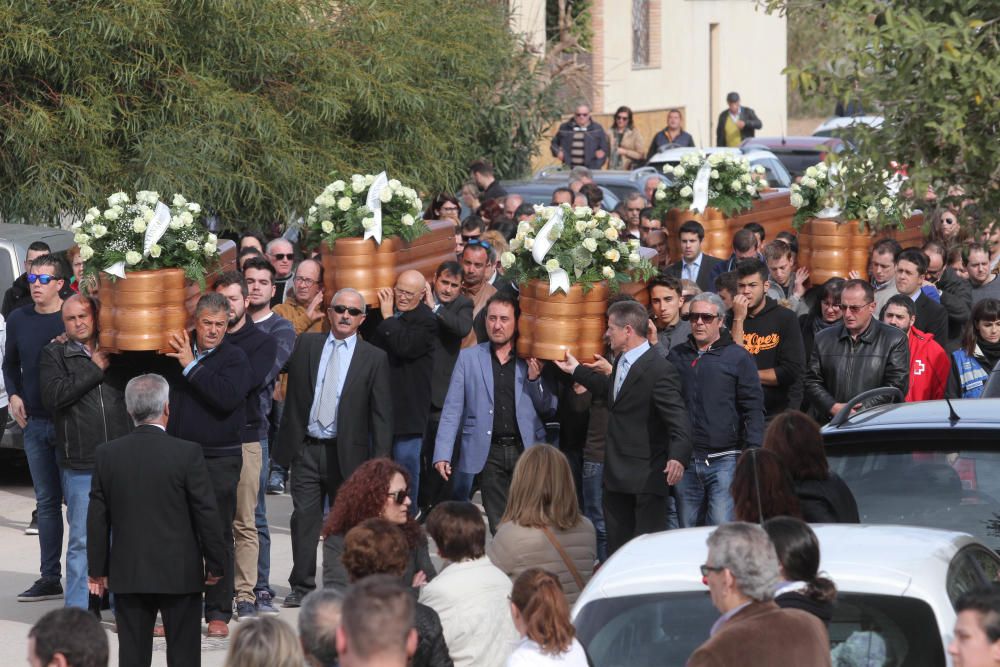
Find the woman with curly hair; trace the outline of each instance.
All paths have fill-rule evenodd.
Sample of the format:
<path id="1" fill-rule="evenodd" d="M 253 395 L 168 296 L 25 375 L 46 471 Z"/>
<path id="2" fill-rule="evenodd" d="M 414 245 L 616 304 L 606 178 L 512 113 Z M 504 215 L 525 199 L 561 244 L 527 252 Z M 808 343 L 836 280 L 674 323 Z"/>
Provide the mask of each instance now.
<path id="1" fill-rule="evenodd" d="M 381 518 L 372 518 L 364 521 L 346 533 L 342 562 L 352 583 L 369 576 L 382 574 L 398 577 L 403 577 L 410 559 L 410 548 L 403 533 L 396 524 Z M 410 667 L 454 667 L 445 641 L 439 616 L 431 607 L 418 603 L 416 607 L 416 627 L 418 638 L 417 648 L 410 662 Z M 409 580 L 404 580 L 404 584 L 409 584 Z"/>
<path id="2" fill-rule="evenodd" d="M 400 527 L 407 540 L 410 556 L 405 576 L 415 588 L 421 586 L 435 576 L 436 571 L 430 559 L 426 536 L 420 526 L 409 514 L 409 476 L 405 468 L 387 458 L 375 458 L 364 463 L 341 485 L 332 508 L 323 526 L 323 586 L 344 592 L 349 581 L 342 560 L 346 533 L 367 519 L 383 518 Z"/>

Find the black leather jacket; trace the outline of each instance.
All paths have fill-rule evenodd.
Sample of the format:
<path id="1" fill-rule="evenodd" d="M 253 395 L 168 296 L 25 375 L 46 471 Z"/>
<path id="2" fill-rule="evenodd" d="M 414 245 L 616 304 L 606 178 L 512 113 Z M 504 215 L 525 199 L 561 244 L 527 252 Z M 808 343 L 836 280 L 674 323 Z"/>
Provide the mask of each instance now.
<path id="1" fill-rule="evenodd" d="M 42 351 L 39 364 L 42 400 L 46 408 L 52 413 L 55 427 L 57 457 L 62 467 L 80 470 L 93 469 L 96 447 L 105 442 L 124 436 L 132 430 L 132 424 L 125 407 L 124 390 L 129 375 L 121 365 L 113 363 L 106 372 L 96 365 L 79 345 L 69 342 L 48 344 Z"/>
<path id="2" fill-rule="evenodd" d="M 835 403 L 846 402 L 862 392 L 879 387 L 898 387 L 905 396 L 908 388 L 910 359 L 907 336 L 902 331 L 873 319 L 868 329 L 854 341 L 842 323 L 816 333 L 803 387 L 813 415 L 822 423 L 831 420 L 830 410 Z M 865 401 L 862 407 L 866 408 L 890 401 L 886 396 Z"/>

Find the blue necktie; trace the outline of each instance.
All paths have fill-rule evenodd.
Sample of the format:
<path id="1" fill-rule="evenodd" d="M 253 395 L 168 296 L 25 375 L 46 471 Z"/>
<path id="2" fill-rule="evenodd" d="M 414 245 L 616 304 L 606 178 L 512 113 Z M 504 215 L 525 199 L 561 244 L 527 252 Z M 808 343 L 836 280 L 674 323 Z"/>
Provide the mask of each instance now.
<path id="1" fill-rule="evenodd" d="M 627 359 L 623 358 L 619 366 L 614 387 L 614 398 L 616 401 L 621 388 L 627 375 L 630 364 Z"/>

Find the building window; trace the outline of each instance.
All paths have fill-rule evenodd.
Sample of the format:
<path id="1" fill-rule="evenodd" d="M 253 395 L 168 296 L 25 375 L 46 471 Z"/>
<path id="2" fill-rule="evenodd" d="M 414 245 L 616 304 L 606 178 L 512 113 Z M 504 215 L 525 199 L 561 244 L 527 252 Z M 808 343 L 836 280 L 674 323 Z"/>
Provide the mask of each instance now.
<path id="1" fill-rule="evenodd" d="M 648 67 L 650 63 L 650 0 L 632 0 L 632 61 L 633 67 Z"/>

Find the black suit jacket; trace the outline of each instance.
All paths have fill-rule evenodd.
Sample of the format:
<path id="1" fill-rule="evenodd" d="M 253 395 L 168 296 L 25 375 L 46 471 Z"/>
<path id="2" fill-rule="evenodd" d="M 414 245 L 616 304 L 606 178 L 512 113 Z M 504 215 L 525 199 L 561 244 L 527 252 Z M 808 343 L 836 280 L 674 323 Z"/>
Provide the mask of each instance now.
<path id="1" fill-rule="evenodd" d="M 725 260 L 703 253 L 702 260 L 696 282 L 701 290 L 707 292 L 714 292 L 715 288 L 712 277 L 713 269 Z M 683 259 L 670 265 L 666 270 L 667 275 L 675 276 L 679 281 L 682 277 L 683 267 Z"/>
<path id="2" fill-rule="evenodd" d="M 664 469 L 668 460 L 677 460 L 687 468 L 692 450 L 691 429 L 681 391 L 681 380 L 675 368 L 654 348 L 649 348 L 630 368 L 616 400 L 612 396 L 615 377 L 622 355 L 616 360 L 611 376 L 606 376 L 580 364 L 573 374 L 573 378 L 597 396 L 607 396 L 608 421 L 605 451 L 604 484 L 608 490 L 619 493 L 667 495 L 669 488 L 665 481 Z"/>
<path id="3" fill-rule="evenodd" d="M 921 331 L 933 334 L 935 339 L 944 348 L 949 342 L 948 329 L 948 312 L 946 308 L 921 292 L 915 303 L 916 315 L 914 326 Z"/>
<path id="4" fill-rule="evenodd" d="M 438 321 L 438 334 L 435 344 L 432 379 L 431 396 L 432 411 L 439 413 L 442 409 L 452 373 L 460 350 L 462 341 L 472 328 L 473 322 L 473 301 L 460 293 L 453 301 L 441 304 L 436 313 Z"/>
<path id="5" fill-rule="evenodd" d="M 389 456 L 392 448 L 393 432 L 393 410 L 388 359 L 384 351 L 359 339 L 350 363 L 337 412 L 337 453 L 341 473 L 345 479 L 362 463 L 372 457 Z M 303 447 L 317 380 L 322 349 L 329 335 L 322 333 L 307 333 L 300 335 L 288 363 L 288 386 L 284 410 L 278 433 L 277 444 L 271 456 L 281 465 L 287 467 Z"/>
<path id="6" fill-rule="evenodd" d="M 378 324 L 371 342 L 387 353 L 390 372 L 395 435 L 422 435 L 425 430 L 431 403 L 431 386 L 435 345 L 438 335 L 438 319 L 426 304 L 421 302 L 412 310 L 384 320 Z"/>
<path id="7" fill-rule="evenodd" d="M 108 577 L 109 590 L 118 594 L 146 593 L 169 594 L 187 594 L 203 591 L 207 571 L 220 576 L 223 572 L 225 555 L 222 525 L 200 444 L 172 437 L 156 426 L 142 425 L 129 434 L 101 445 L 97 448 L 87 520 L 87 552 L 90 577 Z"/>

